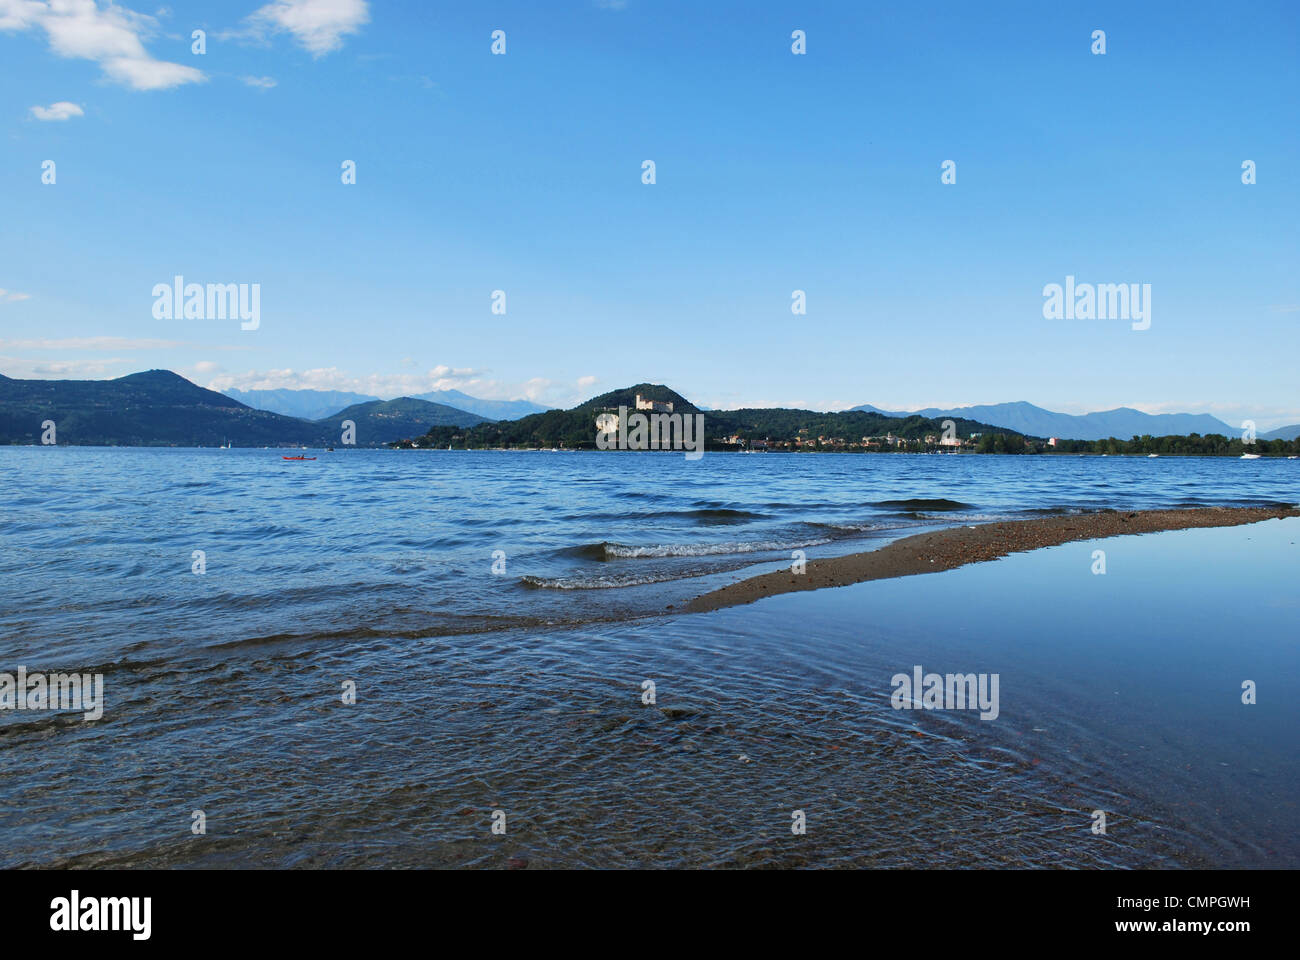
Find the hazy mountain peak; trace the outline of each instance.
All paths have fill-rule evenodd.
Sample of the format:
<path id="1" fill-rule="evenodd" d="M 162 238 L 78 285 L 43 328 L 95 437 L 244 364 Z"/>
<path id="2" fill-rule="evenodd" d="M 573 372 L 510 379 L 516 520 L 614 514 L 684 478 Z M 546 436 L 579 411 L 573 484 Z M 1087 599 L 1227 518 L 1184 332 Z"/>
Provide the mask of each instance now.
<path id="1" fill-rule="evenodd" d="M 1231 436 L 1236 432 L 1227 424 L 1208 414 L 1150 414 L 1128 407 L 1121 407 L 1080 415 L 1053 412 L 1024 400 L 996 404 L 967 406 L 945 410 L 931 408 L 917 412 L 928 417 L 964 417 L 1032 436 L 1085 440 L 1098 440 L 1113 436 L 1120 439 L 1149 434 L 1153 436 L 1218 433 Z M 870 405 L 862 405 L 851 409 L 901 416 L 910 414 L 884 411 Z"/>
<path id="2" fill-rule="evenodd" d="M 544 412 L 550 408 L 525 399 L 503 400 L 489 400 L 472 397 L 458 390 L 448 389 L 411 395 L 413 399 L 424 400 L 443 404 L 493 420 L 512 420 L 536 413 Z"/>

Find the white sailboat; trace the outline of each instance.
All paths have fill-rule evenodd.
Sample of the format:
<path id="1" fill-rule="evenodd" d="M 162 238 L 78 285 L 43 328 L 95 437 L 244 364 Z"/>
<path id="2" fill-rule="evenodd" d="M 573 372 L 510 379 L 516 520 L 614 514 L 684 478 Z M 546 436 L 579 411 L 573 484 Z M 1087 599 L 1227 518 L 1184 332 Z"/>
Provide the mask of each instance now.
<path id="1" fill-rule="evenodd" d="M 1248 460 L 1260 459 L 1261 455 L 1257 454 L 1245 453 L 1241 455 L 1240 459 Z"/>

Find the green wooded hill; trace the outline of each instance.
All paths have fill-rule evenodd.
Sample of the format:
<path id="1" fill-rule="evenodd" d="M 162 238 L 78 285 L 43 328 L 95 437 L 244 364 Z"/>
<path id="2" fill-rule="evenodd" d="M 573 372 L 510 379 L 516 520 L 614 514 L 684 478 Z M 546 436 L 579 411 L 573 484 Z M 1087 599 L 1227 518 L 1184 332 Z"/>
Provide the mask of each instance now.
<path id="1" fill-rule="evenodd" d="M 748 441 L 793 439 L 802 428 L 813 438 L 823 435 L 857 442 L 862 436 L 882 436 L 889 433 L 912 440 L 943 433 L 943 421 L 914 415 L 900 418 L 862 411 L 831 413 L 780 408 L 703 411 L 665 385 L 643 383 L 597 396 L 568 410 L 554 410 L 506 422 L 485 423 L 469 429 L 437 427 L 412 440 L 421 447 L 465 446 L 470 447 L 563 447 L 595 450 L 595 417 L 599 412 L 624 406 L 633 412 L 636 396 L 674 403 L 674 413 L 704 413 L 706 439 L 712 443 L 737 434 Z M 1011 432 L 969 420 L 953 418 L 959 435 L 966 438 L 971 432 L 994 431 L 1006 434 Z"/>
<path id="2" fill-rule="evenodd" d="M 343 421 L 352 420 L 355 424 L 358 445 L 371 445 L 375 443 L 390 443 L 397 439 L 410 436 L 435 426 L 467 427 L 490 422 L 487 418 L 442 404 L 403 396 L 390 401 L 377 401 L 355 404 L 333 415 L 313 422 L 328 426 L 330 435 L 336 438 L 341 434 Z"/>
<path id="3" fill-rule="evenodd" d="M 254 409 L 221 393 L 205 389 L 167 370 L 151 370 L 111 380 L 18 380 L 0 375 L 0 444 L 40 444 L 43 420 L 55 421 L 58 444 L 144 446 L 218 446 L 228 441 L 235 446 L 332 446 L 340 443 L 342 420 L 355 420 L 357 446 L 381 446 L 439 424 L 471 425 L 484 422 L 484 418 L 437 403 L 408 398 L 359 404 L 324 420 L 312 421 Z"/>
<path id="4" fill-rule="evenodd" d="M 662 402 L 670 402 L 674 404 L 674 413 L 697 413 L 704 412 L 675 391 L 663 385 L 641 383 L 630 387 L 612 391 L 593 398 L 565 412 L 572 413 L 582 411 L 595 413 L 608 409 L 616 409 L 620 406 L 626 406 L 630 411 L 635 409 L 635 400 L 638 395 L 646 399 Z"/>
<path id="5" fill-rule="evenodd" d="M 950 419 L 955 423 L 957 435 L 964 438 L 972 433 L 994 431 L 1010 435 L 1012 431 L 961 418 L 927 418 L 915 415 L 900 418 L 859 411 L 847 411 L 831 413 L 785 408 L 753 408 L 706 414 L 706 436 L 715 436 L 709 424 L 716 416 L 723 431 L 719 436 L 739 433 L 745 439 L 792 438 L 805 429 L 809 436 L 837 437 L 855 441 L 865 436 L 879 436 L 889 433 L 907 439 L 921 439 L 928 435 L 942 435 L 944 419 Z"/>

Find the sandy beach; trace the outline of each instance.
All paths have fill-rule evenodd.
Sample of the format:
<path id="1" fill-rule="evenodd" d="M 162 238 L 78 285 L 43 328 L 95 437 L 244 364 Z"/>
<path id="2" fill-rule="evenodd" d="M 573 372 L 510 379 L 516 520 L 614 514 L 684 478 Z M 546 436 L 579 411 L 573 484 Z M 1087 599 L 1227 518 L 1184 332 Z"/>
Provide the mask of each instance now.
<path id="1" fill-rule="evenodd" d="M 691 612 L 702 612 L 751 603 L 766 596 L 846 585 L 868 581 L 944 571 L 1021 552 L 1078 541 L 1192 528 L 1234 526 L 1272 519 L 1300 516 L 1300 509 L 1286 506 L 1215 508 L 1131 511 L 1106 511 L 955 527 L 907 537 L 874 551 L 809 561 L 803 574 L 795 574 L 788 569 L 752 577 L 696 597 L 686 608 Z"/>

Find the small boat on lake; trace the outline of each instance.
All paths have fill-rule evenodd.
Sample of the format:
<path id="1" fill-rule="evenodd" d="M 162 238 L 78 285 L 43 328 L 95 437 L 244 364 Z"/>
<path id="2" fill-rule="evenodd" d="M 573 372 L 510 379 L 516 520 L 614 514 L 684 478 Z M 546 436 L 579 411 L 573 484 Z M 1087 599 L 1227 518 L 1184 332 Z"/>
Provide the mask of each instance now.
<path id="1" fill-rule="evenodd" d="M 317 459 L 316 457 L 294 456 L 285 456 L 281 459 L 288 461 L 305 461 L 309 460 L 313 461 Z"/>
<path id="2" fill-rule="evenodd" d="M 1258 454 L 1245 453 L 1241 455 L 1240 459 L 1247 460 L 1251 460 L 1258 459 L 1262 456 Z"/>

